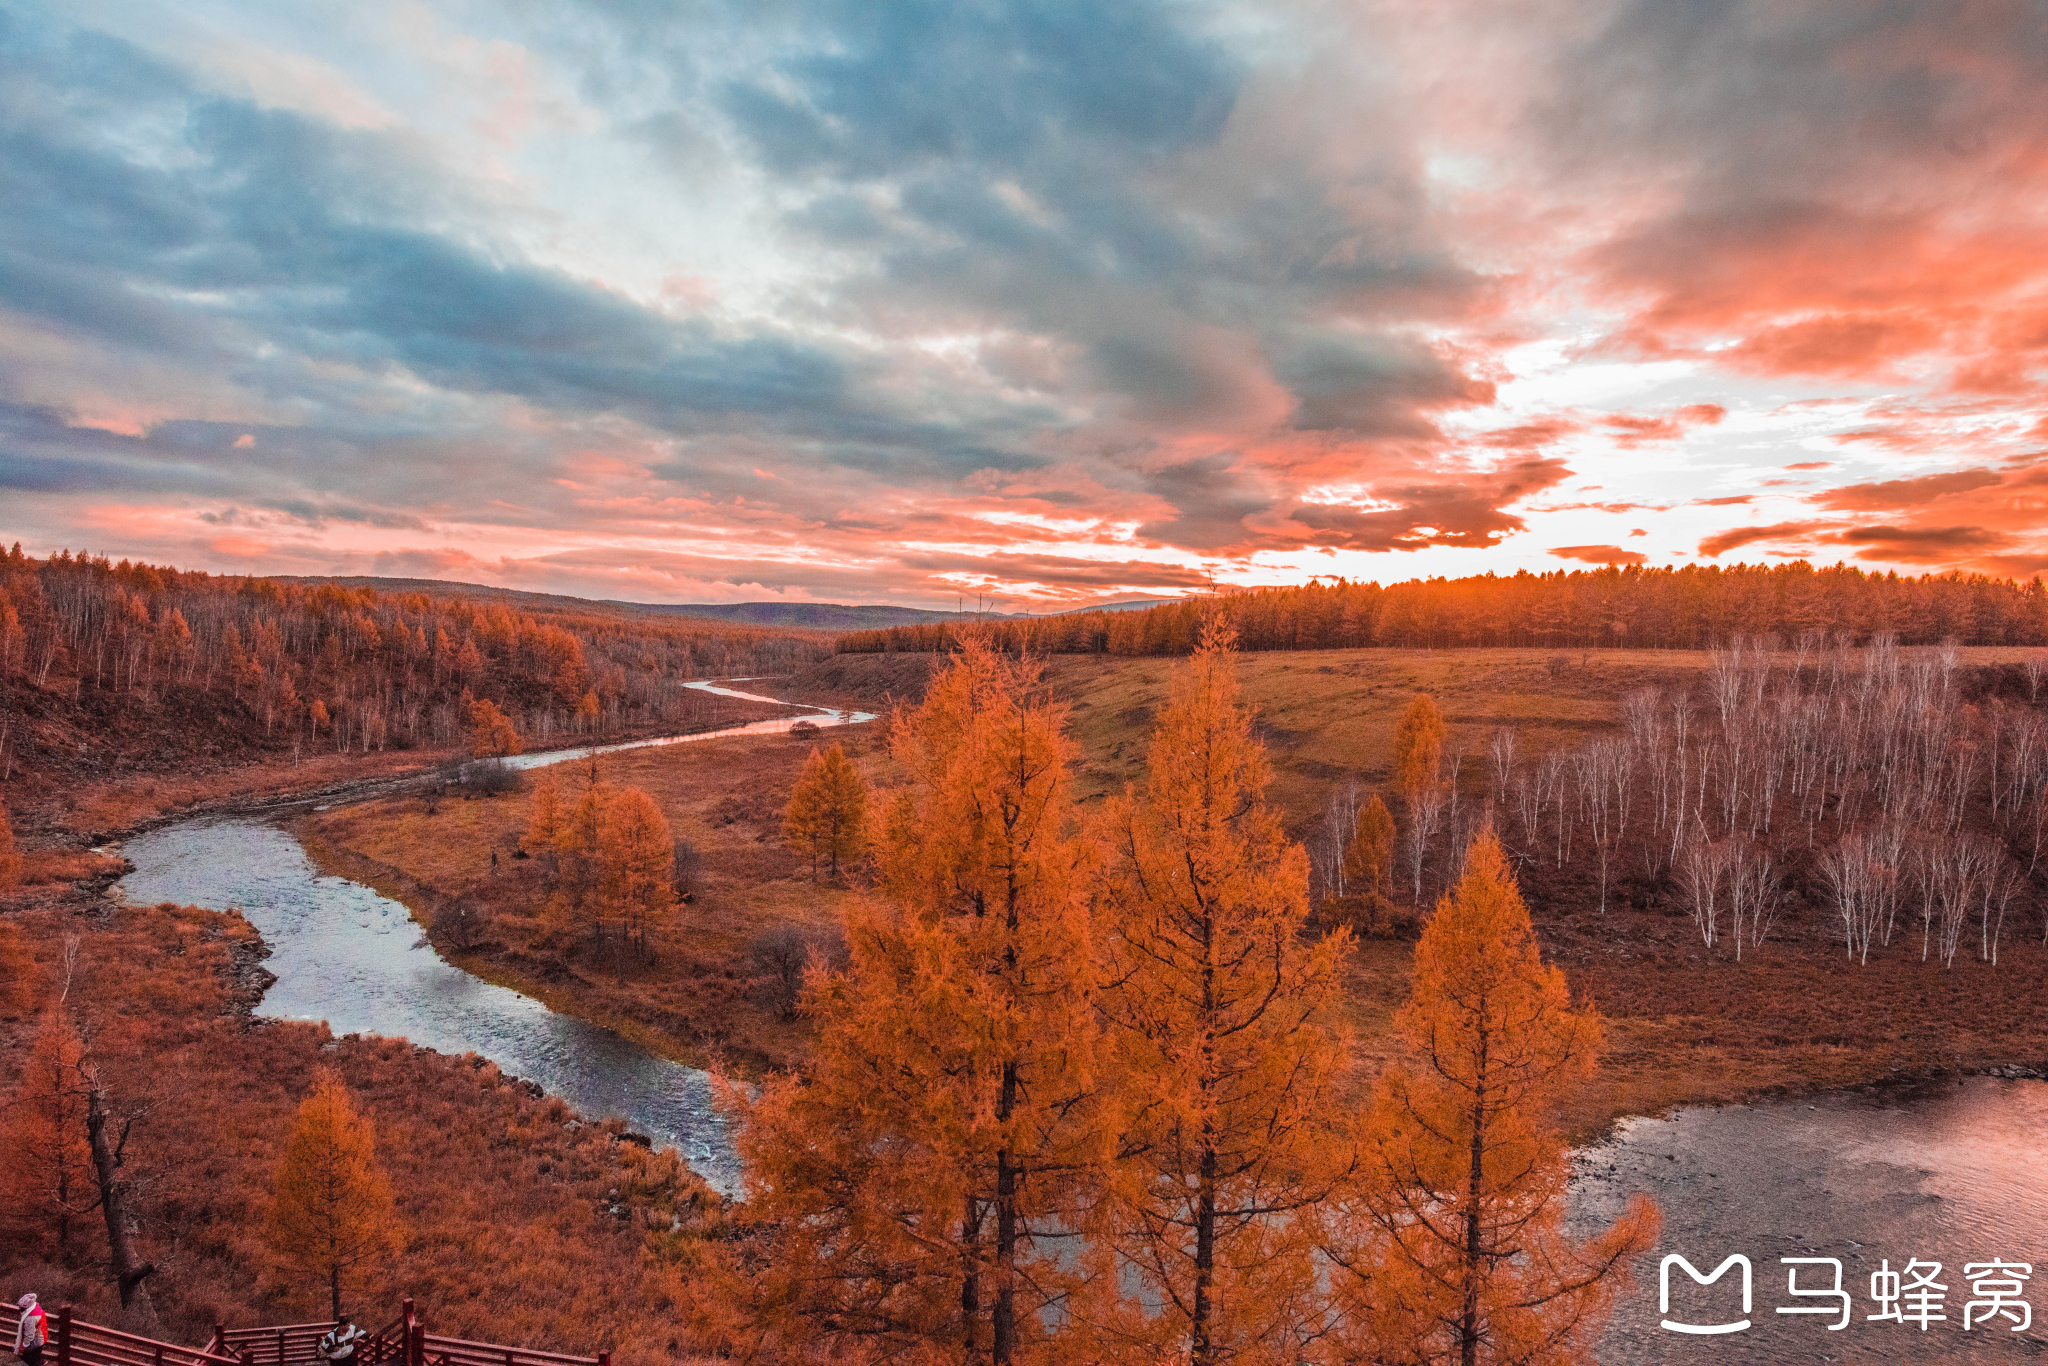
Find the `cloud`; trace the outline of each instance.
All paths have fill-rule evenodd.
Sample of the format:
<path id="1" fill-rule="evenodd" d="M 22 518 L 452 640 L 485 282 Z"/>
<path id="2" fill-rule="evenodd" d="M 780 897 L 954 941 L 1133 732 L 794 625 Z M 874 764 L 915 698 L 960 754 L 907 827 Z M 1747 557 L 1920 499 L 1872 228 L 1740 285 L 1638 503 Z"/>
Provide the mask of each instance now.
<path id="1" fill-rule="evenodd" d="M 1552 548 L 1547 553 L 1555 557 L 1602 565 L 1616 565 L 1629 566 L 1645 564 L 1649 556 L 1639 552 L 1629 551 L 1613 545 L 1576 545 Z"/>
<path id="2" fill-rule="evenodd" d="M 1615 444 L 1622 449 L 1635 449 L 1648 444 L 1678 440 L 1688 427 L 1716 425 L 1726 417 L 1726 410 L 1720 404 L 1701 403 L 1683 406 L 1662 417 L 1620 414 L 1609 415 L 1601 420 L 1603 425 L 1615 434 Z"/>
<path id="3" fill-rule="evenodd" d="M 2000 484 L 2003 476 L 1991 470 L 1973 469 L 1919 477 L 1844 486 L 1816 496 L 1812 500 L 1817 506 L 1848 511 L 1870 511 L 1900 508 L 1916 508 L 1940 498 Z"/>
<path id="4" fill-rule="evenodd" d="M 1717 557 L 1731 550 L 1762 541 L 1796 541 L 1809 539 L 1818 531 L 1826 527 L 1828 523 L 1806 521 L 1735 528 L 1708 536 L 1699 543 L 1698 554 L 1710 557 Z"/>
<path id="5" fill-rule="evenodd" d="M 1949 564 L 1960 558 L 2008 548 L 2013 542 L 2010 536 L 1977 526 L 1926 527 L 1871 525 L 1846 529 L 1830 539 L 1842 544 L 1863 546 L 1862 558 L 1903 563 L 1928 564 Z"/>
<path id="6" fill-rule="evenodd" d="M 1433 545 L 1485 548 L 1497 545 L 1506 534 L 1526 530 L 1526 522 L 1505 508 L 1573 476 L 1559 458 L 1519 461 L 1460 483 L 1391 483 L 1373 486 L 1375 499 L 1395 506 L 1369 510 L 1337 504 L 1306 504 L 1292 510 L 1290 520 L 1312 530 L 1314 544 L 1369 550 L 1419 550 Z"/>

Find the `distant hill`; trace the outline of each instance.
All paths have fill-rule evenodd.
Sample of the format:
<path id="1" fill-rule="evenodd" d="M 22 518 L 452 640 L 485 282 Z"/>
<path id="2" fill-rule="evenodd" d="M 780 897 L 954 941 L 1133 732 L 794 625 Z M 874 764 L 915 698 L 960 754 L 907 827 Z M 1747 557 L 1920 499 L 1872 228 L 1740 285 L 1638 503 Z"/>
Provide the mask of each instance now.
<path id="1" fill-rule="evenodd" d="M 613 609 L 622 613 L 681 616 L 754 625 L 834 630 L 855 630 L 979 619 L 1016 619 L 1049 614 L 956 612 L 875 604 L 848 604 L 770 601 L 729 604 L 655 604 L 610 600 L 594 600 L 443 580 L 365 576 L 273 576 L 280 581 L 370 588 L 381 593 L 422 593 L 432 597 L 458 596 L 500 601 L 513 608 L 565 610 Z M 1117 611 L 1141 609 L 1174 599 L 1150 598 L 1076 608 L 1071 611 Z"/>
<path id="2" fill-rule="evenodd" d="M 941 611 L 880 604 L 854 605 L 799 602 L 754 602 L 733 604 L 649 604 L 607 603 L 637 611 L 681 615 L 763 625 L 806 627 L 825 629 L 872 629 L 886 626 L 958 621 L 978 617 L 1000 617 L 1004 614 Z"/>

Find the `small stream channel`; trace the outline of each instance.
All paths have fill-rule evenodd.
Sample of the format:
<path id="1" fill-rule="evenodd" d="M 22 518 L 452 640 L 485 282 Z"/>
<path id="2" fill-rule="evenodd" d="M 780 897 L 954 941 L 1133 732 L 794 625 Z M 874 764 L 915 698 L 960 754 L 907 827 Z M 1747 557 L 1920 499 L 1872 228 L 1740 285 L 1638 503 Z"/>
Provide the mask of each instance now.
<path id="1" fill-rule="evenodd" d="M 1622 1121 L 1608 1140 L 1576 1152 L 1570 1216 L 1581 1232 L 1613 1218 L 1636 1190 L 1652 1194 L 1664 1212 L 1663 1232 L 1597 1349 L 1602 1366 L 1747 1362 L 1991 1362 L 2048 1360 L 2048 1317 L 2014 1333 L 2014 1315 L 1964 1331 L 1961 1320 L 1972 1291 L 1964 1266 L 1997 1258 L 2034 1267 L 2021 1298 L 2048 1315 L 2048 1083 L 1983 1077 L 1718 1107 Z M 278 976 L 260 1011 L 278 1019 L 325 1020 L 335 1032 L 393 1035 L 448 1053 L 477 1052 L 593 1116 L 616 1115 L 660 1145 L 672 1144 L 720 1191 L 736 1193 L 740 1176 L 703 1072 L 656 1057 L 608 1030 L 558 1014 L 522 994 L 472 978 L 423 945 L 406 908 L 357 883 L 319 874 L 292 835 L 261 817 L 199 818 L 133 837 L 122 850 L 135 868 L 116 888 L 128 900 L 240 908 L 273 949 L 268 968 Z M 1681 1253 L 1705 1275 L 1734 1252 L 1751 1259 L 1750 1328 L 1726 1335 L 1682 1335 L 1662 1328 L 1658 1265 L 1667 1253 Z M 1942 1262 L 1947 1318 L 1926 1328 L 1871 1319 L 1870 1275 L 1886 1262 L 1897 1271 L 1913 1259 Z M 1776 1314 L 1777 1307 L 1823 1304 L 1787 1296 L 1784 1257 L 1837 1258 L 1852 1305 L 1848 1327 L 1829 1332 L 1834 1317 Z M 1698 1324 L 1739 1318 L 1737 1272 L 1704 1289 L 1674 1268 L 1670 1319 Z M 519 757 L 522 769 L 632 747 L 786 730 L 800 717 L 693 735 Z M 820 727 L 873 720 L 870 714 L 819 711 Z M 1800 1287 L 1832 1284 L 1828 1266 L 1803 1265 Z M 751 700 L 775 700 L 712 685 L 692 685 Z"/>
<path id="2" fill-rule="evenodd" d="M 174 902 L 241 911 L 273 950 L 266 966 L 277 978 L 258 1011 L 269 1018 L 325 1021 L 333 1031 L 401 1037 L 444 1053 L 478 1052 L 512 1075 L 533 1080 L 586 1116 L 617 1116 L 660 1146 L 673 1145 L 717 1190 L 736 1193 L 739 1174 L 704 1072 L 656 1056 L 607 1029 L 556 1013 L 519 992 L 482 981 L 447 963 L 424 942 L 406 907 L 358 883 L 319 873 L 293 835 L 262 817 L 198 817 L 134 836 L 121 849 L 135 869 L 115 885 L 115 893 L 134 903 Z M 749 723 L 712 732 L 519 756 L 509 762 L 526 769 L 617 750 L 693 742 L 725 735 L 781 732 L 806 719 L 823 728 L 873 721 L 873 714 L 814 709 L 818 714 Z M 690 684 L 718 695 L 769 702 L 776 700 L 706 683 Z"/>

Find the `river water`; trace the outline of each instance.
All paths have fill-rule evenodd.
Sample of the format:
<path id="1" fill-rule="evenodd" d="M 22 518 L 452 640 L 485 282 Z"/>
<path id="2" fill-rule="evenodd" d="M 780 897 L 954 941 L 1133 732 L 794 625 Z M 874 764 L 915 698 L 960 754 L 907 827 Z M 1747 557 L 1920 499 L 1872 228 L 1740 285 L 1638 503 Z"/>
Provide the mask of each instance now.
<path id="1" fill-rule="evenodd" d="M 270 1018 L 325 1021 L 336 1034 L 363 1033 L 397 1037 L 446 1053 L 478 1052 L 514 1075 L 537 1082 L 587 1116 L 618 1116 L 659 1145 L 672 1145 L 716 1188 L 730 1195 L 739 1188 L 737 1167 L 703 1072 L 653 1055 L 609 1030 L 550 1011 L 536 1000 L 455 969 L 424 943 L 407 907 L 357 883 L 318 873 L 293 835 L 262 818 L 199 818 L 138 834 L 121 848 L 135 868 L 115 886 L 116 894 L 142 905 L 165 901 L 241 911 L 273 950 L 266 967 L 277 976 L 258 1012 Z M 756 722 L 712 732 L 519 756 L 509 762 L 528 769 L 596 753 L 709 739 L 717 735 L 773 733 L 808 719 L 823 727 L 869 722 L 873 714 L 815 709 L 818 715 Z M 705 691 L 756 701 L 775 699 L 698 682 Z"/>
<path id="2" fill-rule="evenodd" d="M 2048 1083 L 1984 1077 L 1714 1108 L 1622 1121 L 1609 1140 L 1576 1153 L 1570 1217 L 1581 1232 L 1616 1216 L 1632 1192 L 1648 1192 L 1662 1207 L 1664 1228 L 1596 1352 L 1603 1366 L 1832 1362 L 1997 1362 L 2041 1359 L 2048 1350 L 2048 1319 L 2013 1333 L 2018 1311 L 1965 1330 L 1962 1315 L 1974 1296 L 1968 1265 L 1997 1259 L 2030 1267 L 2017 1298 L 2048 1311 Z M 335 1032 L 391 1035 L 448 1053 L 477 1052 L 593 1116 L 616 1115 L 660 1145 L 673 1144 L 718 1190 L 735 1193 L 740 1178 L 704 1073 L 654 1056 L 609 1031 L 550 1011 L 529 997 L 470 977 L 424 946 L 406 908 L 363 886 L 317 872 L 291 834 L 259 818 L 200 818 L 140 834 L 123 847 L 135 869 L 116 888 L 130 900 L 240 908 L 274 950 L 267 966 L 278 976 L 260 1008 L 270 1018 L 326 1021 Z M 1872 1319 L 1871 1273 L 1917 1261 L 1943 1264 L 1930 1278 L 1945 1288 L 1929 1326 Z M 1851 1318 L 1838 1332 L 1840 1301 L 1787 1294 L 1785 1257 L 1836 1259 Z M 1705 1288 L 1674 1266 L 1669 1311 L 1659 1308 L 1659 1263 L 1674 1252 L 1708 1275 L 1733 1253 L 1751 1262 L 1751 1309 L 1742 1313 L 1739 1265 Z M 788 730 L 793 718 L 638 744 L 684 743 L 722 734 Z M 1811 1261 L 1797 1268 L 1801 1290 L 1836 1285 L 1832 1267 Z M 518 758 L 528 768 L 633 745 L 608 745 Z M 1749 1328 L 1723 1335 L 1682 1335 L 1661 1324 L 1715 1325 L 1746 1320 Z M 874 719 L 868 714 L 819 711 L 820 727 Z M 1777 1308 L 1832 1306 L 1829 1315 L 1779 1315 Z"/>
<path id="3" fill-rule="evenodd" d="M 2048 1340 L 2048 1283 L 2048 1082 L 1977 1077 L 1742 1105 L 1684 1109 L 1669 1117 L 1624 1120 L 1611 1140 L 1576 1153 L 1573 1213 L 1581 1228 L 1612 1219 L 1637 1190 L 1656 1198 L 1665 1218 L 1658 1246 L 1636 1266 L 1637 1288 L 1623 1300 L 1597 1354 L 1606 1366 L 1646 1363 L 1999 1362 L 2041 1359 Z M 1867 1317 L 1885 1307 L 1872 1297 L 1872 1273 L 1901 1272 L 1914 1260 L 1942 1265 L 1926 1277 L 1945 1288 L 1926 1325 Z M 2028 1266 L 2019 1297 L 2031 1306 L 1964 1329 L 1964 1315 L 1985 1275 L 1966 1268 L 1995 1260 Z M 1791 1268 L 1782 1258 L 1831 1258 L 1840 1264 L 1840 1288 L 1850 1294 L 1848 1325 L 1839 1329 L 1841 1300 L 1787 1294 Z M 1677 1253 L 1708 1277 L 1732 1253 L 1748 1257 L 1753 1277 L 1752 1307 L 1741 1313 L 1738 1265 L 1709 1287 L 1698 1286 L 1674 1264 L 1669 1315 L 1660 1310 L 1660 1264 Z M 1800 1290 L 1835 1286 L 1835 1269 L 1821 1261 L 1796 1267 Z M 1725 1334 L 1689 1336 L 1661 1327 L 1665 1319 L 1694 1327 L 1749 1321 L 1750 1328 Z M 1777 1309 L 1831 1305 L 1828 1314 L 1778 1314 Z"/>

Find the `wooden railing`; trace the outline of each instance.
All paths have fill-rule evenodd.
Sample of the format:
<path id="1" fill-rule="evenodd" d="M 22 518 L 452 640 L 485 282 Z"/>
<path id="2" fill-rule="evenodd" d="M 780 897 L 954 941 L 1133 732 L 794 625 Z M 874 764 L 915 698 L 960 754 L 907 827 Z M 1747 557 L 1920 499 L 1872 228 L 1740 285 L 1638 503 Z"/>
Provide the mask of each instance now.
<path id="1" fill-rule="evenodd" d="M 166 1343 L 75 1319 L 70 1304 L 53 1311 L 45 1310 L 48 1339 L 44 1361 L 55 1366 L 238 1366 L 236 1358 L 209 1349 Z M 11 1348 L 23 1312 L 12 1303 L 0 1307 L 0 1331 Z"/>
<path id="2" fill-rule="evenodd" d="M 318 1343 L 335 1325 L 329 1322 L 228 1329 L 218 1324 L 206 1347 L 196 1348 L 157 1341 L 75 1319 L 70 1305 L 46 1312 L 49 1338 L 44 1366 L 327 1366 Z M 413 1299 L 405 1297 L 398 1319 L 361 1339 L 355 1366 L 611 1366 L 609 1350 L 581 1356 L 476 1342 L 428 1333 L 418 1319 Z M 0 1305 L 0 1332 L 11 1347 L 22 1312 L 12 1303 Z"/>

